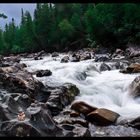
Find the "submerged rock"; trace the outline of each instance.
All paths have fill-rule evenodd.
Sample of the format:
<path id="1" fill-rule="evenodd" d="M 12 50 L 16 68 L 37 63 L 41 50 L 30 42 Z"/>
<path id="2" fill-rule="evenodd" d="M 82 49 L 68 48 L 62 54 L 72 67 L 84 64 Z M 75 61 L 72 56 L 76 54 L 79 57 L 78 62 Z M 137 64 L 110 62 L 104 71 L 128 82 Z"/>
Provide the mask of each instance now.
<path id="1" fill-rule="evenodd" d="M 88 114 L 87 113 L 86 119 L 91 122 L 96 124 L 97 125 L 103 125 L 101 126 L 109 125 L 116 122 L 117 119 L 120 115 L 117 113 L 107 109 L 101 108 L 100 109 L 96 109 L 96 110 Z"/>

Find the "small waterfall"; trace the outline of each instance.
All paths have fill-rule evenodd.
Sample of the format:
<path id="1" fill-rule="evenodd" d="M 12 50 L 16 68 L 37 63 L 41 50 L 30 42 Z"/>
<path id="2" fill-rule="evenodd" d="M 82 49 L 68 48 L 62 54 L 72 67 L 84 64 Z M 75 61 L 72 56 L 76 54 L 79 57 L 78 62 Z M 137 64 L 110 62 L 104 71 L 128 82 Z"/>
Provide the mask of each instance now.
<path id="1" fill-rule="evenodd" d="M 123 74 L 118 71 L 120 70 L 115 70 L 113 66 L 113 70 L 100 72 L 99 69 L 101 62 L 95 63 L 93 59 L 78 62 L 60 63 L 61 58 L 65 55 L 59 55 L 61 56 L 56 59 L 52 58 L 51 56 L 45 57 L 41 60 L 38 60 L 24 59 L 20 62 L 26 63 L 28 67 L 27 66 L 27 70 L 32 72 L 37 70 L 46 69 L 50 69 L 52 72 L 52 76 L 46 77 L 36 77 L 37 79 L 41 81 L 45 84 L 49 84 L 51 86 L 60 85 L 67 82 L 75 84 L 80 90 L 80 95 L 75 98 L 75 100 L 81 100 L 88 103 L 89 104 L 100 108 L 101 107 L 109 109 L 114 111 L 125 117 L 135 117 L 140 116 L 140 99 L 135 100 L 128 96 L 128 87 L 129 85 L 134 79 L 139 74 Z M 109 62 L 109 66 L 113 65 Z"/>

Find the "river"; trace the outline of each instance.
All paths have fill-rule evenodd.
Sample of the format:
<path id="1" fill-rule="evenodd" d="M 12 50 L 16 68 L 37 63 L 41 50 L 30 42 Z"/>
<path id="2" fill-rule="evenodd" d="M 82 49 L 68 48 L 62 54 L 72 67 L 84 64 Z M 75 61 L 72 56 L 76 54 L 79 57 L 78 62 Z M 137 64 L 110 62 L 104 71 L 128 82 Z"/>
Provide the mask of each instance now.
<path id="1" fill-rule="evenodd" d="M 109 109 L 118 113 L 123 117 L 128 118 L 135 118 L 140 115 L 140 98 L 138 98 L 134 100 L 128 93 L 129 93 L 128 88 L 129 84 L 133 81 L 135 77 L 139 75 L 140 74 L 125 74 L 118 72 L 120 71 L 115 69 L 108 71 L 104 71 L 100 72 L 99 69 L 100 64 L 101 66 L 101 62 L 94 62 L 94 59 L 86 60 L 78 62 L 60 63 L 61 58 L 65 55 L 64 54 L 60 54 L 60 56 L 55 58 L 48 56 L 45 57 L 41 60 L 34 60 L 30 58 L 25 59 L 22 59 L 21 63 L 24 63 L 28 65 L 27 70 L 31 72 L 33 72 L 37 70 L 43 70 L 48 69 L 52 71 L 52 75 L 48 77 L 36 77 L 35 75 L 33 76 L 45 84 L 44 85 L 54 86 L 58 86 L 64 83 L 73 83 L 79 88 L 80 92 L 79 96 L 75 97 L 75 101 L 79 100 L 87 103 L 91 105 L 95 106 L 99 108 L 105 108 Z"/>

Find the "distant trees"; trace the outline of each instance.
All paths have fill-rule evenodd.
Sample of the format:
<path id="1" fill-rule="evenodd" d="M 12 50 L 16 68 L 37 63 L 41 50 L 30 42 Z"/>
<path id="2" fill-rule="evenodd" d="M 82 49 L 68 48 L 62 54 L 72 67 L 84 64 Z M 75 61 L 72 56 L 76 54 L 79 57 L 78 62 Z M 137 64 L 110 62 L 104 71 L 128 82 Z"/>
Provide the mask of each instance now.
<path id="1" fill-rule="evenodd" d="M 125 4 L 108 4 L 100 3 L 95 5 L 94 3 L 86 4 L 75 3 L 65 4 L 57 4 L 48 3 L 44 4 L 38 3 L 36 6 L 34 13 L 34 17 L 32 18 L 29 12 L 21 10 L 21 24 L 17 27 L 13 18 L 10 23 L 5 25 L 5 31 L 0 30 L 0 53 L 7 54 L 11 53 L 34 52 L 39 51 L 43 49 L 49 52 L 55 51 L 72 50 L 85 47 L 96 47 L 97 45 L 114 49 L 118 47 L 121 48 L 125 48 L 128 43 L 140 44 L 140 4 L 127 3 Z M 0 14 L 0 17 L 5 18 L 7 17 L 3 14 Z"/>

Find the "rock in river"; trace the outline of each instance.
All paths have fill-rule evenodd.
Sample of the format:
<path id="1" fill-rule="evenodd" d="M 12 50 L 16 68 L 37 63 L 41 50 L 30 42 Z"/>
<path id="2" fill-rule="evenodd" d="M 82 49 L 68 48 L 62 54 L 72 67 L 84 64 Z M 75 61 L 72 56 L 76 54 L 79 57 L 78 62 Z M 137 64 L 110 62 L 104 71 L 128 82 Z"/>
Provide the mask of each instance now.
<path id="1" fill-rule="evenodd" d="M 132 82 L 129 87 L 129 95 L 133 97 L 139 97 L 140 93 L 140 76 L 139 76 L 135 78 Z"/>
<path id="2" fill-rule="evenodd" d="M 36 76 L 39 77 L 48 76 L 52 75 L 52 72 L 49 70 L 40 70 L 36 71 Z"/>
<path id="3" fill-rule="evenodd" d="M 51 93 L 46 103 L 47 104 L 49 109 L 51 110 L 52 114 L 52 115 L 56 115 L 61 111 L 62 111 L 63 108 L 68 105 L 74 100 L 75 96 L 77 96 L 79 94 L 79 90 L 75 85 L 71 84 L 67 83 L 69 84 L 64 84 L 63 86 L 56 88 L 53 90 L 51 90 Z"/>
<path id="4" fill-rule="evenodd" d="M 77 101 L 73 103 L 71 107 L 71 109 L 75 110 L 75 111 L 83 114 L 86 115 L 91 112 L 96 110 L 97 108 L 89 105 L 89 104 L 86 103 L 82 101 Z"/>
<path id="5" fill-rule="evenodd" d="M 88 114 L 86 117 L 87 120 L 96 124 L 97 125 L 106 126 L 104 125 L 109 125 L 116 122 L 117 119 L 120 115 L 117 113 L 107 109 L 101 108 L 100 109 L 96 109 L 96 110 Z"/>

